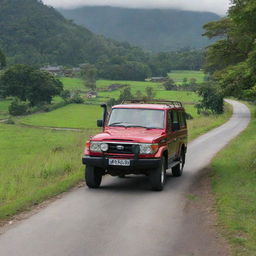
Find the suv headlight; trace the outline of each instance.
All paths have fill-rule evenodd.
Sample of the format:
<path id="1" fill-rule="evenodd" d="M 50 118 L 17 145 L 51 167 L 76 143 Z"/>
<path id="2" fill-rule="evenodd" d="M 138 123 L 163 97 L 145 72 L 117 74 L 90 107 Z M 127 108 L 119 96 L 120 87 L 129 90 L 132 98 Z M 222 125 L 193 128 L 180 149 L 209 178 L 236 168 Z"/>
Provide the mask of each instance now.
<path id="1" fill-rule="evenodd" d="M 98 153 L 102 152 L 101 149 L 101 143 L 99 142 L 95 142 L 91 141 L 90 146 L 90 151 L 93 152 L 98 152 Z"/>
<path id="2" fill-rule="evenodd" d="M 144 144 L 139 144 L 140 148 L 140 154 L 154 154 L 158 151 L 159 147 L 159 144 L 146 144 L 142 143 Z"/>

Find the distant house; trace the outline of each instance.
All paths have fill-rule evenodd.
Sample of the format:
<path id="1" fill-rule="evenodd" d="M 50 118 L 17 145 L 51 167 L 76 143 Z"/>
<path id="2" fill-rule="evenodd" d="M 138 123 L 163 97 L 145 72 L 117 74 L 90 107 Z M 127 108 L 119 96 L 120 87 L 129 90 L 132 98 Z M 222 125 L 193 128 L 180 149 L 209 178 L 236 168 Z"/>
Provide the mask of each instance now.
<path id="1" fill-rule="evenodd" d="M 47 66 L 40 69 L 41 70 L 46 71 L 54 75 L 58 76 L 73 77 L 79 74 L 81 70 L 81 68 L 77 67 L 67 69 L 62 66 Z"/>
<path id="2" fill-rule="evenodd" d="M 89 91 L 88 93 L 87 91 L 87 97 L 88 99 L 92 98 L 96 98 L 97 96 L 97 92 L 93 91 Z"/>
<path id="3" fill-rule="evenodd" d="M 148 79 L 146 79 L 146 81 L 157 82 L 165 82 L 169 79 L 166 77 L 152 77 Z"/>
<path id="4" fill-rule="evenodd" d="M 40 69 L 40 70 L 49 72 L 50 73 L 54 75 L 58 75 L 60 76 L 64 74 L 64 70 L 63 66 L 47 66 Z"/>

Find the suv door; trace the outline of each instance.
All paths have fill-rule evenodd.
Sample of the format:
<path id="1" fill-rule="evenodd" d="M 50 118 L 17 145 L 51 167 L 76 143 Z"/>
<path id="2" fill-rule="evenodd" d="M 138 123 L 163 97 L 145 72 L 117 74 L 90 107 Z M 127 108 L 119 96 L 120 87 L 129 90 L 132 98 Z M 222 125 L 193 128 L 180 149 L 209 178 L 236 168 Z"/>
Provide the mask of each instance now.
<path id="1" fill-rule="evenodd" d="M 180 123 L 179 114 L 178 110 L 175 110 L 175 109 L 171 111 L 172 123 L 172 132 L 174 140 L 174 152 L 175 156 L 177 156 L 179 151 L 179 144 L 180 128 Z"/>
<path id="2" fill-rule="evenodd" d="M 176 152 L 177 148 L 177 142 L 175 132 L 173 132 L 173 118 L 174 118 L 173 114 L 173 110 L 169 110 L 168 112 L 167 121 L 167 143 L 169 155 L 169 161 L 172 161 L 175 157 Z"/>

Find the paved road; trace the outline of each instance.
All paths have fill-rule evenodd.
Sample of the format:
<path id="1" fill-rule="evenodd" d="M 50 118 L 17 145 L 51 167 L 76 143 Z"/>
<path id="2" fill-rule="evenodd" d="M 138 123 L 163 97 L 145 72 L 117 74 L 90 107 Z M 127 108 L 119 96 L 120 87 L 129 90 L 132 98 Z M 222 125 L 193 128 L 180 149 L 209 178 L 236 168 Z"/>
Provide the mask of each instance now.
<path id="1" fill-rule="evenodd" d="M 84 187 L 67 194 L 61 199 L 54 202 L 40 212 L 16 225 L 0 236 L 0 256 L 7 256 L 120 256 L 139 256 L 143 255 L 152 256 L 178 256 L 221 255 L 220 251 L 215 250 L 216 246 L 209 237 L 208 230 L 201 227 L 196 228 L 192 220 L 188 221 L 184 209 L 186 202 L 186 194 L 191 186 L 196 183 L 196 178 L 202 169 L 209 164 L 211 158 L 233 138 L 239 134 L 247 126 L 250 119 L 249 109 L 243 104 L 233 101 L 229 101 L 234 107 L 234 115 L 226 124 L 202 136 L 190 143 L 184 175 L 180 178 L 169 177 L 164 192 L 151 192 L 146 181 L 146 177 L 136 177 L 124 179 L 105 177 L 102 188 L 98 190 L 90 190 Z"/>

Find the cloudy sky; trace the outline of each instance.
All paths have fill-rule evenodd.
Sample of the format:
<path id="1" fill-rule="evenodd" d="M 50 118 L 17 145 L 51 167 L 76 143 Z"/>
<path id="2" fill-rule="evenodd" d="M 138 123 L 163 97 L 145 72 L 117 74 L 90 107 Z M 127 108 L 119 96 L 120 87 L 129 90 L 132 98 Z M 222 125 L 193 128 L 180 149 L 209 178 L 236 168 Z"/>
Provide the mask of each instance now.
<path id="1" fill-rule="evenodd" d="M 225 14 L 228 8 L 230 0 L 43 0 L 44 3 L 55 7 L 70 8 L 81 6 L 96 6 L 94 5 L 109 6 L 126 7 L 135 8 L 172 8 L 185 10 L 204 11 L 208 11 L 217 13 L 223 15 Z"/>

